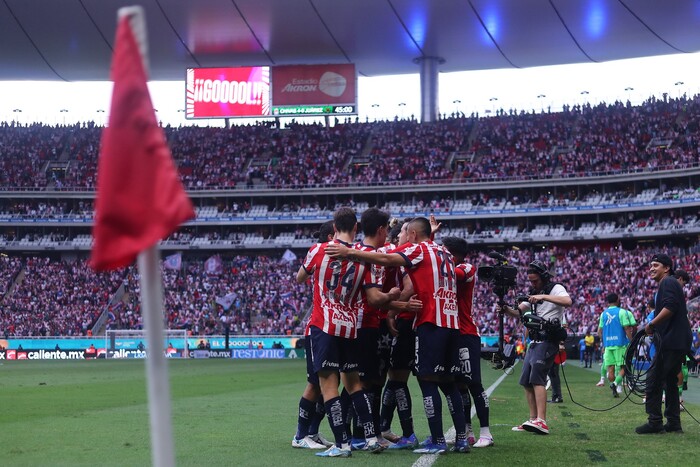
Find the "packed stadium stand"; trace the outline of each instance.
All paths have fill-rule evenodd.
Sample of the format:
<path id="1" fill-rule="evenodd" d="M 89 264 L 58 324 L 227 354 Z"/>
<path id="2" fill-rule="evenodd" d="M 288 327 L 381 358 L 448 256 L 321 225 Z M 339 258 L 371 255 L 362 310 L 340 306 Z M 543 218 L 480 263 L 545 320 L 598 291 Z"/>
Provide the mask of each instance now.
<path id="1" fill-rule="evenodd" d="M 182 267 L 164 270 L 165 304 L 169 327 L 190 330 L 195 336 L 230 333 L 252 335 L 301 335 L 310 304 L 310 289 L 293 281 L 300 259 L 315 241 L 314 232 L 341 205 L 352 205 L 358 213 L 376 205 L 398 218 L 435 215 L 443 224 L 440 234 L 466 237 L 473 249 L 472 263 L 485 265 L 489 248 L 503 251 L 524 275 L 524 267 L 535 257 L 547 261 L 575 298 L 566 320 L 574 333 L 595 329 L 605 294 L 613 287 L 640 320 L 655 284 L 648 278 L 646 264 L 652 252 L 665 250 L 692 276 L 688 299 L 698 296 L 700 176 L 700 98 L 652 99 L 637 107 L 624 102 L 566 107 L 563 112 L 525 113 L 499 111 L 494 117 L 451 115 L 430 124 L 409 120 L 366 122 L 347 120 L 332 126 L 294 124 L 282 129 L 272 123 L 227 128 L 171 127 L 164 128 L 183 182 L 196 206 L 197 218 L 160 243 L 164 255 L 182 254 Z M 107 329 L 139 329 L 141 324 L 136 267 L 109 274 L 95 274 L 85 265 L 90 248 L 101 128 L 91 123 L 73 126 L 21 125 L 12 122 L 0 124 L 0 247 L 5 252 L 0 259 L 0 332 L 8 336 L 69 335 L 101 334 Z M 477 311 L 482 334 L 497 332 L 495 297 L 484 283 L 477 290 Z M 221 267 L 214 274 L 207 265 L 214 257 Z M 507 332 L 514 332 L 518 324 L 510 320 Z M 694 330 L 700 323 L 700 316 L 693 314 Z"/>

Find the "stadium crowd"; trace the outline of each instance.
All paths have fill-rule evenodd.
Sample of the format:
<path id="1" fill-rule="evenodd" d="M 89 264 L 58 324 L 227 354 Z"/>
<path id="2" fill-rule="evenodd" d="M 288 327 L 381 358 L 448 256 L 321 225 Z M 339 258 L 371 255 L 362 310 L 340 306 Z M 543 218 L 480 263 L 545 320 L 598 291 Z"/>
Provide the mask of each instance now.
<path id="1" fill-rule="evenodd" d="M 3 283 L 1 288 L 6 291 L 3 295 L 0 304 L 0 325 L 5 336 L 86 336 L 122 282 L 123 270 L 110 273 L 97 274 L 88 267 L 86 260 L 66 261 L 54 261 L 47 257 L 32 257 L 24 259 L 13 257 L 8 261 L 10 274 L 2 273 Z M 21 269 L 15 273 L 18 265 Z"/>
<path id="2" fill-rule="evenodd" d="M 189 329 L 195 335 L 224 334 L 227 325 L 233 335 L 277 335 L 302 334 L 311 299 L 310 289 L 307 284 L 298 285 L 294 280 L 299 260 L 284 261 L 279 257 L 263 255 L 252 256 L 236 255 L 213 260 L 185 257 L 180 270 L 164 269 L 165 306 L 170 329 Z M 85 335 L 103 311 L 108 310 L 107 329 L 141 329 L 138 275 L 134 266 L 120 272 L 95 274 L 82 259 L 72 263 L 37 257 L 24 258 L 5 256 L 0 259 L 0 290 L 6 290 L 0 303 L 0 333 L 13 336 L 66 335 Z M 524 249 L 505 251 L 511 264 L 519 267 L 518 287 L 510 291 L 510 299 L 526 292 L 525 266 L 536 258 L 551 265 L 556 280 L 566 284 L 575 303 L 565 314 L 571 332 L 578 334 L 597 330 L 599 314 L 605 306 L 605 295 L 614 290 L 621 298 L 622 306 L 631 309 L 638 321 L 648 312 L 647 304 L 655 289 L 648 273 L 648 260 L 655 248 L 642 246 L 629 251 L 616 244 L 609 249 L 598 244 L 589 248 L 553 246 L 547 250 Z M 480 282 L 475 291 L 475 316 L 483 335 L 498 333 L 496 298 L 488 284 Z M 689 300 L 700 295 L 700 244 L 689 248 L 665 248 L 679 268 L 688 271 L 691 280 L 685 294 Z M 477 265 L 493 263 L 484 252 L 474 252 L 467 261 Z M 516 334 L 522 331 L 517 320 L 509 319 L 506 328 L 506 334 Z M 128 293 L 123 299 L 112 303 L 111 297 L 123 282 Z M 700 326 L 700 314 L 695 312 L 690 314 L 694 330 Z M 215 261 L 216 267 L 210 268 L 207 261 Z"/>
<path id="3" fill-rule="evenodd" d="M 513 112 L 479 120 L 479 132 L 472 147 L 473 151 L 478 157 L 462 166 L 463 177 L 469 179 L 488 179 L 574 177 L 666 168 L 682 168 L 697 164 L 699 154 L 697 118 L 700 114 L 700 103 L 697 98 L 691 100 L 683 99 L 658 100 L 653 98 L 636 107 L 618 101 L 612 104 L 586 105 L 565 108 L 563 112 L 534 114 Z"/>
<path id="4" fill-rule="evenodd" d="M 649 100 L 636 107 L 622 103 L 572 106 L 555 113 L 498 112 L 492 117 L 447 116 L 437 122 L 421 124 L 412 119 L 363 123 L 347 121 L 331 126 L 293 124 L 283 129 L 272 122 L 227 128 L 180 127 L 164 129 L 185 186 L 191 190 L 272 187 L 355 185 L 565 177 L 695 167 L 700 163 L 700 96 Z M 220 334 L 228 327 L 235 334 L 301 334 L 310 298 L 307 288 L 292 281 L 299 262 L 282 262 L 274 256 L 223 256 L 220 271 L 213 274 L 204 258 L 186 258 L 181 269 L 163 271 L 170 327 L 187 328 L 197 335 Z M 107 308 L 109 328 L 139 328 L 141 323 L 138 301 L 138 278 L 135 269 L 104 275 L 91 273 L 84 260 L 58 261 L 49 258 L 2 256 L 0 262 L 0 327 L 8 335 L 84 335 Z M 0 124 L 0 190 L 94 190 L 101 128 L 92 123 L 72 126 Z M 646 260 L 652 247 L 641 247 L 631 251 L 599 244 L 592 248 L 553 246 L 544 253 L 526 249 L 507 252 L 513 264 L 524 266 L 535 256 L 548 261 L 574 297 L 574 306 L 567 311 L 568 324 L 576 333 L 596 328 L 596 317 L 610 286 L 615 286 L 624 304 L 641 317 L 654 285 L 647 276 Z M 507 195 L 486 191 L 465 194 L 462 200 L 446 194 L 417 195 L 408 201 L 386 198 L 380 206 L 395 216 L 487 209 L 521 209 L 525 207 L 596 206 L 639 199 L 651 201 L 697 197 L 698 187 L 663 182 L 638 194 L 624 188 L 600 194 L 596 188 L 546 190 L 509 190 Z M 348 203 L 360 213 L 370 205 L 361 195 L 345 195 L 332 206 L 310 197 L 304 202 L 286 198 L 280 207 L 233 199 L 216 200 L 217 206 L 198 206 L 199 217 L 324 214 Z M 91 218 L 94 212 L 91 199 L 1 199 L 0 217 L 20 216 L 31 219 Z M 311 239 L 311 229 L 302 227 L 281 234 L 268 226 L 226 230 L 203 226 L 182 229 L 167 241 L 187 245 L 200 239 L 236 244 L 273 238 Z M 666 231 L 698 223 L 697 213 L 685 207 L 658 211 L 617 213 L 593 226 L 632 231 L 660 227 Z M 501 219 L 456 220 L 444 235 L 494 237 L 513 227 L 521 232 L 532 226 L 504 225 Z M 477 289 L 476 310 L 482 333 L 491 334 L 498 330 L 494 296 L 484 284 Z M 26 241 L 71 241 L 66 230 L 59 227 L 48 234 L 41 228 L 6 231 L 0 241 L 20 240 L 19 230 Z M 692 297 L 698 296 L 698 246 L 685 251 L 674 247 L 668 251 L 691 274 Z M 548 227 L 557 231 L 585 227 L 573 216 L 550 217 Z M 123 284 L 129 293 L 124 299 L 110 304 L 113 294 Z M 490 261 L 481 252 L 470 260 L 478 265 Z M 518 323 L 509 321 L 509 332 L 516 332 Z"/>
<path id="5" fill-rule="evenodd" d="M 185 260 L 181 270 L 164 269 L 164 306 L 168 316 L 168 327 L 175 329 L 188 329 L 195 335 L 224 334 L 228 326 L 230 334 L 245 335 L 280 335 L 303 334 L 303 329 L 301 321 L 310 304 L 310 297 L 305 287 L 297 284 L 293 279 L 298 265 L 268 256 L 236 256 L 228 258 L 213 257 L 209 260 Z M 107 328 L 115 329 L 139 329 L 142 325 L 140 310 L 138 272 L 133 268 L 129 268 L 127 279 L 128 298 L 113 313 Z M 216 267 L 209 269 L 207 261 L 211 261 Z"/>
<path id="6" fill-rule="evenodd" d="M 555 113 L 500 113 L 492 117 L 448 117 L 437 122 L 421 124 L 413 120 L 398 120 L 390 122 L 343 123 L 327 128 L 318 124 L 294 124 L 282 129 L 271 122 L 230 128 L 169 127 L 165 130 L 184 184 L 189 189 L 227 189 L 257 185 L 276 188 L 341 184 L 359 185 L 404 182 L 422 183 L 432 181 L 515 179 L 564 177 L 660 170 L 697 166 L 700 158 L 700 130 L 697 123 L 700 116 L 700 97 L 662 100 L 650 99 L 638 106 L 621 103 L 574 106 Z M 101 129 L 93 124 L 51 127 L 40 124 L 24 126 L 12 122 L 0 124 L 0 186 L 4 189 L 95 189 L 97 159 Z"/>

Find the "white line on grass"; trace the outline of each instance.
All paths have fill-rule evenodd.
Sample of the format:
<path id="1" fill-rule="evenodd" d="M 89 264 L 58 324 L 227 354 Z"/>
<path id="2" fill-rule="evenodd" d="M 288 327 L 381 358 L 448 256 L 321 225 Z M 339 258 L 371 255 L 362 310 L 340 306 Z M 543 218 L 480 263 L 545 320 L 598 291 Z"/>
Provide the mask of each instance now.
<path id="1" fill-rule="evenodd" d="M 423 454 L 411 467 L 429 467 L 438 459 L 438 454 Z M 485 391 L 489 397 L 492 393 L 505 378 L 509 375 L 505 372 Z M 455 438 L 456 434 L 453 425 L 445 434 L 445 438 Z M 470 414 L 470 420 L 473 418 L 476 412 L 475 406 L 472 406 Z"/>

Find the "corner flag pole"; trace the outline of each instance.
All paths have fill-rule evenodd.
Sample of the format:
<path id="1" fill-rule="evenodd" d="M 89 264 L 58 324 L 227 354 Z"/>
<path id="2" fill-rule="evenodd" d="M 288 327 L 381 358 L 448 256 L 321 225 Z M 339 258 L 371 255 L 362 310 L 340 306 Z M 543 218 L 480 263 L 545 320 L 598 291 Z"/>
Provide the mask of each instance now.
<path id="1" fill-rule="evenodd" d="M 166 359 L 161 345 L 163 341 L 163 297 L 161 272 L 159 266 L 160 255 L 156 246 L 151 246 L 138 254 L 137 262 L 140 278 L 142 312 L 148 345 L 146 363 L 152 459 L 153 465 L 157 467 L 171 467 L 175 465 L 171 417 L 171 400 Z M 148 74 L 148 56 L 145 17 L 143 7 L 131 6 L 118 9 L 118 20 L 127 16 L 139 48 L 146 72 Z"/>
<path id="2" fill-rule="evenodd" d="M 163 343 L 163 303 L 162 280 L 159 264 L 159 252 L 156 245 L 139 253 L 137 261 L 140 277 L 142 312 L 148 345 L 147 352 L 146 365 L 153 465 L 157 467 L 170 467 L 175 465 L 171 419 L 171 402 L 167 364 L 161 344 Z"/>

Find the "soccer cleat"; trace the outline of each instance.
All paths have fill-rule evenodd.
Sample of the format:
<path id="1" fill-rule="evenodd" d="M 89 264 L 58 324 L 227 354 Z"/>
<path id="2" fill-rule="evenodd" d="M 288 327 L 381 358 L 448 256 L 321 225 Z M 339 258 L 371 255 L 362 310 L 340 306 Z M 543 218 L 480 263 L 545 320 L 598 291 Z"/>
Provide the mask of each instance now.
<path id="1" fill-rule="evenodd" d="M 346 458 L 352 456 L 351 449 L 345 449 L 338 447 L 334 445 L 325 451 L 314 454 L 320 457 L 335 457 Z"/>
<path id="2" fill-rule="evenodd" d="M 372 440 L 371 442 L 367 442 L 363 450 L 369 451 L 369 452 L 377 454 L 385 450 L 385 447 L 376 440 Z"/>
<path id="3" fill-rule="evenodd" d="M 454 445 L 451 449 L 452 452 L 465 453 L 469 453 L 471 449 L 467 440 L 462 441 L 458 440 L 456 440 Z"/>
<path id="4" fill-rule="evenodd" d="M 293 436 L 292 445 L 293 448 L 312 449 L 324 449 L 327 447 L 317 442 L 310 436 L 306 436 L 306 437 L 299 439 Z"/>
<path id="5" fill-rule="evenodd" d="M 419 446 L 422 447 L 432 444 L 432 438 L 431 436 L 427 436 L 426 439 L 419 443 Z"/>
<path id="6" fill-rule="evenodd" d="M 326 448 L 330 447 L 334 445 L 334 443 L 326 439 L 322 434 L 318 433 L 312 435 L 308 435 L 317 443 L 324 445 Z"/>
<path id="7" fill-rule="evenodd" d="M 609 384 L 612 391 L 613 397 L 615 398 L 619 397 L 619 394 L 617 389 L 617 385 L 613 382 Z"/>
<path id="8" fill-rule="evenodd" d="M 416 449 L 419 445 L 417 438 L 413 433 L 409 438 L 403 437 L 399 438 L 395 443 L 389 446 L 389 449 Z"/>
<path id="9" fill-rule="evenodd" d="M 545 421 L 539 418 L 533 420 L 529 420 L 522 425 L 523 429 L 526 431 L 544 435 L 549 434 L 549 430 L 547 425 Z"/>
<path id="10" fill-rule="evenodd" d="M 381 436 L 377 436 L 378 440 L 377 442 L 385 449 L 386 449 L 395 444 L 386 439 Z"/>
<path id="11" fill-rule="evenodd" d="M 394 443 L 398 442 L 401 437 L 390 430 L 382 431 L 381 435 L 383 438 L 393 443 Z"/>
<path id="12" fill-rule="evenodd" d="M 479 440 L 472 446 L 475 448 L 482 448 L 494 446 L 494 443 L 493 438 L 484 436 L 483 436 L 479 438 Z"/>
<path id="13" fill-rule="evenodd" d="M 476 437 L 475 439 L 474 433 L 468 433 L 467 436 L 467 441 L 470 446 L 475 444 L 476 442 Z"/>
<path id="14" fill-rule="evenodd" d="M 595 385 L 598 387 L 600 387 L 604 386 L 605 383 L 604 378 L 601 378 L 599 382 Z"/>
<path id="15" fill-rule="evenodd" d="M 366 450 L 367 448 L 367 441 L 364 439 L 352 438 L 350 442 L 351 449 L 354 450 Z"/>
<path id="16" fill-rule="evenodd" d="M 430 443 L 426 445 L 417 449 L 413 450 L 414 453 L 419 454 L 439 454 L 443 453 L 447 451 L 447 444 L 436 444 Z"/>
<path id="17" fill-rule="evenodd" d="M 623 392 L 623 387 L 620 383 L 620 385 L 617 385 L 617 392 L 618 394 L 622 394 Z"/>

